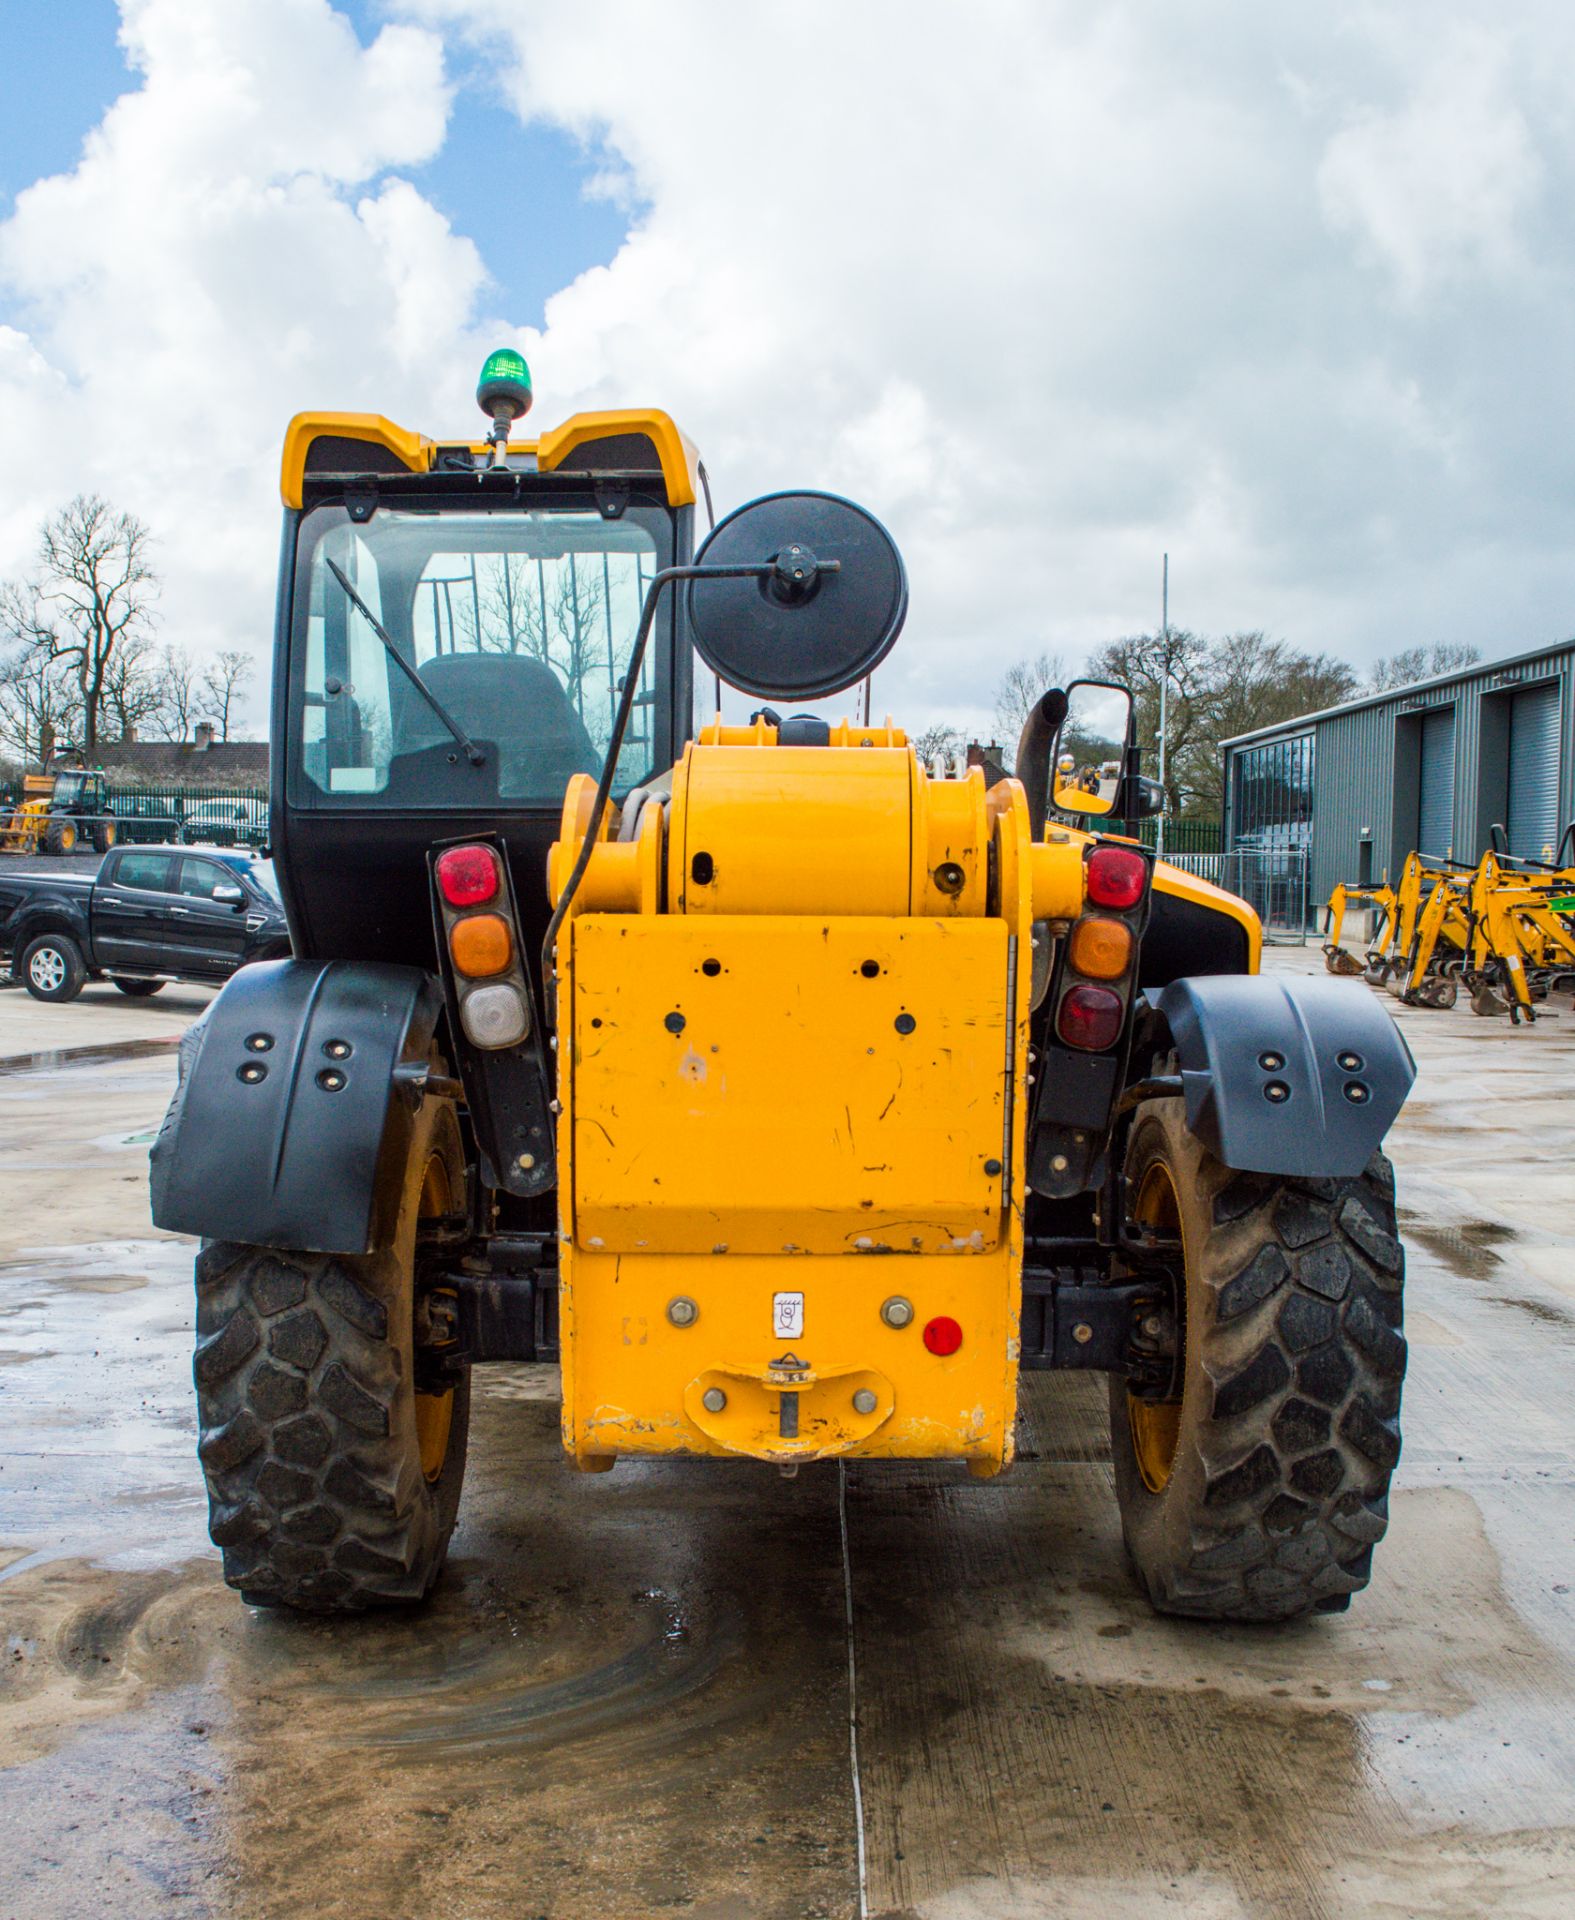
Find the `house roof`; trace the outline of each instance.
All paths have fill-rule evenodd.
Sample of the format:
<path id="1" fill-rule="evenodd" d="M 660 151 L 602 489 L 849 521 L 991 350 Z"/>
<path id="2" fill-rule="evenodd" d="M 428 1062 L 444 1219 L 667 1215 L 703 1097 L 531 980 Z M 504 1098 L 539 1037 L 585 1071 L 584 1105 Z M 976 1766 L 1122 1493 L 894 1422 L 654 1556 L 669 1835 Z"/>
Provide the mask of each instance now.
<path id="1" fill-rule="evenodd" d="M 125 774 L 143 779 L 199 784 L 254 786 L 267 784 L 269 747 L 266 741 L 217 742 L 202 748 L 191 742 L 100 742 L 95 759 L 107 774 Z"/>

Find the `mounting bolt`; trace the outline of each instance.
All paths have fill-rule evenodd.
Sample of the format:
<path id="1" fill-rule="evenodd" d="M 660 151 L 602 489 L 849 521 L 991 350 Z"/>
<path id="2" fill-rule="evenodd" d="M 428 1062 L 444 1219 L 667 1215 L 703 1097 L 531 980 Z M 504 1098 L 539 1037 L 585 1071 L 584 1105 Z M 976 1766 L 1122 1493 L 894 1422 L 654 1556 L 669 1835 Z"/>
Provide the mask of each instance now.
<path id="1" fill-rule="evenodd" d="M 525 1153 L 518 1156 L 517 1165 L 521 1171 L 530 1171 L 536 1164 L 534 1154 Z"/>
<path id="2" fill-rule="evenodd" d="M 716 1415 L 725 1409 L 728 1397 L 720 1387 L 713 1386 L 705 1390 L 702 1396 L 702 1405 L 706 1411 Z"/>
<path id="3" fill-rule="evenodd" d="M 692 1326 L 698 1318 L 699 1311 L 696 1301 L 686 1296 L 676 1296 L 668 1304 L 666 1311 L 670 1323 L 679 1328 L 686 1328 Z"/>
<path id="4" fill-rule="evenodd" d="M 1079 1322 L 1072 1327 L 1072 1336 L 1075 1342 L 1082 1346 L 1087 1344 L 1093 1339 L 1093 1329 L 1089 1324 Z"/>
<path id="5" fill-rule="evenodd" d="M 1163 1323 L 1161 1317 L 1156 1314 L 1150 1314 L 1141 1321 L 1141 1332 L 1150 1339 L 1158 1339 L 1163 1332 Z"/>
<path id="6" fill-rule="evenodd" d="M 1067 1171 L 1069 1164 L 1068 1156 L 1062 1154 L 1053 1155 L 1050 1165 L 1053 1171 L 1059 1173 Z"/>
<path id="7" fill-rule="evenodd" d="M 902 1296 L 891 1296 L 880 1307 L 880 1316 L 888 1326 L 898 1329 L 908 1326 L 914 1318 L 914 1309 L 911 1301 Z"/>
<path id="8" fill-rule="evenodd" d="M 874 1413 L 878 1404 L 877 1395 L 872 1389 L 862 1388 L 853 1393 L 852 1402 L 855 1412 L 861 1415 L 868 1415 Z"/>

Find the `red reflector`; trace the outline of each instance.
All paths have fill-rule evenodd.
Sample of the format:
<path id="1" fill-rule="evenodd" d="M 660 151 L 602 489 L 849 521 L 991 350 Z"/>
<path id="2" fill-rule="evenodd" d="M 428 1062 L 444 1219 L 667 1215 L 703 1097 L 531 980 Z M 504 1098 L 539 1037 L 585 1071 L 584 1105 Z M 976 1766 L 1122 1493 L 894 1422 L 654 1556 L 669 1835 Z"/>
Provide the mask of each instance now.
<path id="1" fill-rule="evenodd" d="M 1120 910 L 1135 906 L 1143 895 L 1146 877 L 1146 864 L 1139 855 L 1119 848 L 1101 847 L 1094 851 L 1086 864 L 1087 896 L 1098 906 Z"/>
<path id="2" fill-rule="evenodd" d="M 499 892 L 499 870 L 496 856 L 491 848 L 483 845 L 450 848 L 439 856 L 436 865 L 438 884 L 445 900 L 454 907 L 469 907 L 491 901 Z"/>
<path id="3" fill-rule="evenodd" d="M 950 1316 L 939 1316 L 927 1322 L 922 1333 L 923 1343 L 929 1352 L 942 1358 L 956 1353 L 962 1344 L 963 1334 L 960 1324 Z"/>
<path id="4" fill-rule="evenodd" d="M 1124 1007 L 1121 997 L 1111 989 L 1078 984 L 1067 991 L 1060 1004 L 1057 1017 L 1057 1030 L 1061 1039 L 1069 1046 L 1087 1051 L 1101 1051 L 1113 1045 L 1119 1037 L 1124 1017 Z"/>

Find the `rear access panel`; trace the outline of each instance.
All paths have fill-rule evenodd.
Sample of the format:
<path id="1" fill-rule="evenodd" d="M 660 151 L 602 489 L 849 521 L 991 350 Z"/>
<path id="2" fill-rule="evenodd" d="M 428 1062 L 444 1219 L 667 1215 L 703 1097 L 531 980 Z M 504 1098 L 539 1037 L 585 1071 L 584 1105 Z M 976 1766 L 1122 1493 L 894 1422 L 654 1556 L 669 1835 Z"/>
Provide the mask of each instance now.
<path id="1" fill-rule="evenodd" d="M 616 1253 L 984 1253 L 1000 1243 L 1009 1115 L 1008 934 L 1003 920 L 576 915 L 572 935 L 572 1237 L 581 1250 Z"/>

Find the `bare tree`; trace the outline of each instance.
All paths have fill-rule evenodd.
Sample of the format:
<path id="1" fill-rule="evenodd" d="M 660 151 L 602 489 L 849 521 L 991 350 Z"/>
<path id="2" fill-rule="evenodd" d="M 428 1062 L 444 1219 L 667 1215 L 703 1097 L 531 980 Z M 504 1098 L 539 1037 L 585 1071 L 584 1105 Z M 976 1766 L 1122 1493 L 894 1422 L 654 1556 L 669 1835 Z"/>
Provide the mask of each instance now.
<path id="1" fill-rule="evenodd" d="M 0 748 L 23 764 L 46 765 L 57 746 L 73 742 L 80 729 L 80 697 L 74 676 L 64 664 L 51 658 L 44 648 L 13 640 L 12 648 L 0 663 Z M 15 589 L 0 589 L 0 630 L 15 631 L 6 604 Z"/>
<path id="2" fill-rule="evenodd" d="M 100 718 L 100 734 L 108 737 L 116 733 L 123 740 L 134 739 L 156 721 L 161 703 L 161 663 L 150 641 L 141 635 L 128 635 L 114 651 L 105 673 Z"/>
<path id="3" fill-rule="evenodd" d="M 1036 656 L 1013 664 L 1002 677 L 995 692 L 995 713 L 996 725 L 1009 757 L 1014 751 L 1028 714 L 1043 694 L 1053 686 L 1064 685 L 1067 675 L 1064 659 L 1060 654 L 1042 650 Z"/>
<path id="4" fill-rule="evenodd" d="M 1089 675 L 1128 686 L 1133 692 L 1137 739 L 1149 774 L 1157 777 L 1160 689 L 1166 681 L 1166 770 L 1167 810 L 1174 815 L 1217 816 L 1222 803 L 1221 744 L 1225 739 L 1338 703 L 1357 692 L 1357 677 L 1347 663 L 1327 655 L 1310 655 L 1255 631 L 1210 638 L 1174 628 L 1169 635 L 1142 634 L 1107 643 L 1090 657 Z"/>
<path id="5" fill-rule="evenodd" d="M 169 643 L 160 653 L 154 678 L 156 700 L 152 716 L 152 723 L 159 739 L 179 743 L 189 738 L 193 719 L 198 707 L 198 679 L 196 667 L 184 648 Z"/>
<path id="6" fill-rule="evenodd" d="M 256 664 L 253 655 L 244 649 L 221 650 L 203 673 L 201 683 L 207 713 L 215 724 L 221 741 L 229 742 L 236 708 L 246 684 L 253 676 Z"/>
<path id="7" fill-rule="evenodd" d="M 149 529 L 132 514 L 116 511 L 98 495 L 78 495 L 44 523 L 40 533 L 37 576 L 5 597 L 7 635 L 70 667 L 80 695 L 82 746 L 90 756 L 97 750 L 107 680 L 117 647 L 148 630 L 157 584 L 151 565 Z"/>
<path id="8" fill-rule="evenodd" d="M 1357 677 L 1348 663 L 1328 654 L 1307 654 L 1257 631 L 1232 634 L 1213 642 L 1209 671 L 1210 693 L 1192 740 L 1193 750 L 1185 766 L 1185 803 L 1190 811 L 1218 817 L 1223 805 L 1223 741 L 1236 735 L 1279 724 L 1343 702 L 1358 693 Z"/>
<path id="9" fill-rule="evenodd" d="M 1456 671 L 1477 663 L 1481 657 L 1480 649 L 1468 644 L 1438 642 L 1428 646 L 1415 646 L 1376 660 L 1369 671 L 1365 692 L 1378 693 L 1410 685 L 1428 678 Z"/>
<path id="10" fill-rule="evenodd" d="M 911 743 L 921 763 L 927 765 L 938 755 L 948 762 L 964 749 L 964 736 L 957 727 L 937 722 L 913 738 Z"/>
<path id="11" fill-rule="evenodd" d="M 1125 685 L 1132 691 L 1138 743 L 1144 754 L 1146 772 L 1157 777 L 1160 692 L 1165 686 L 1167 740 L 1166 761 L 1167 812 L 1184 812 L 1187 799 L 1187 771 L 1197 736 L 1203 724 L 1212 687 L 1209 641 L 1187 630 L 1171 629 L 1167 635 L 1151 634 L 1129 635 L 1100 647 L 1089 659 L 1089 677 Z"/>

